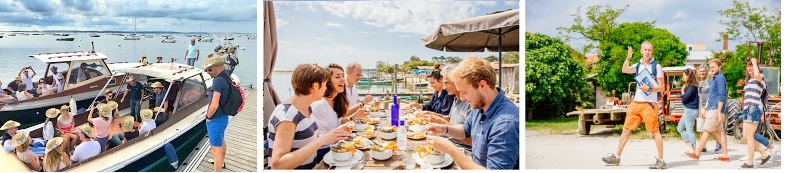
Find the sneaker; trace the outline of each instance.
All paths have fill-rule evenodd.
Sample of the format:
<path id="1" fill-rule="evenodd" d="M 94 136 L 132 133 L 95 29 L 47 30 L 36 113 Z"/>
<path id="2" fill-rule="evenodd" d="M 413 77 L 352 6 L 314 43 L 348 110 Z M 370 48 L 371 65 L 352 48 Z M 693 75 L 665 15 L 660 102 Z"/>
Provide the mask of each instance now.
<path id="1" fill-rule="evenodd" d="M 749 165 L 746 163 L 745 163 L 741 166 L 740 167 L 740 168 L 745 169 L 750 169 L 754 168 L 753 165 Z"/>
<path id="2" fill-rule="evenodd" d="M 619 166 L 619 163 L 621 159 L 614 154 L 611 153 L 607 156 L 602 158 L 602 159 L 606 164 L 610 165 Z"/>
<path id="3" fill-rule="evenodd" d="M 722 146 L 720 144 L 716 144 L 715 153 L 719 153 L 722 149 Z"/>
<path id="4" fill-rule="evenodd" d="M 657 156 L 656 158 L 656 163 L 652 166 L 648 167 L 651 169 L 666 169 L 666 164 L 664 160 L 657 159 Z"/>
<path id="5" fill-rule="evenodd" d="M 211 164 L 215 164 L 215 163 L 214 159 L 210 158 L 212 159 L 208 159 L 207 162 Z M 222 168 L 226 168 L 226 164 L 224 162 L 222 165 Z"/>
<path id="6" fill-rule="evenodd" d="M 767 157 L 762 159 L 762 161 L 760 165 L 762 165 L 762 166 L 766 164 L 772 157 L 772 155 L 770 155 Z"/>
<path id="7" fill-rule="evenodd" d="M 778 151 L 778 148 L 781 146 L 776 145 L 775 144 L 773 149 L 770 149 L 770 155 L 772 156 L 776 156 Z"/>
<path id="8" fill-rule="evenodd" d="M 748 159 L 748 157 L 746 154 L 745 156 L 740 158 L 739 161 L 744 161 Z"/>
<path id="9" fill-rule="evenodd" d="M 706 150 L 708 149 L 704 148 L 703 147 L 702 152 L 706 153 L 708 151 Z"/>

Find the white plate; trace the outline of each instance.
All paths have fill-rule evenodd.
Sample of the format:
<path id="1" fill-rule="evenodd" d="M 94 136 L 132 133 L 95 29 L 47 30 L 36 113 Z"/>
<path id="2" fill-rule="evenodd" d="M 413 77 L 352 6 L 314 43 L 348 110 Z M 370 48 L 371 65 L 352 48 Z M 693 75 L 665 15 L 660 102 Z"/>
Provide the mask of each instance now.
<path id="1" fill-rule="evenodd" d="M 410 131 L 417 132 L 422 131 L 426 131 L 425 125 L 413 126 L 412 125 L 408 127 Z"/>
<path id="2" fill-rule="evenodd" d="M 449 156 L 451 155 L 445 154 L 445 159 L 442 163 L 436 164 L 431 164 L 432 167 L 437 169 L 446 167 L 453 163 L 453 158 Z M 422 163 L 425 164 L 430 164 L 428 163 L 427 163 L 423 160 L 417 154 L 413 154 L 412 156 L 416 163 L 419 165 Z"/>
<path id="3" fill-rule="evenodd" d="M 364 129 L 360 129 L 356 128 L 355 129 L 354 131 L 359 132 L 367 132 L 367 131 L 364 127 Z M 371 130 L 368 131 L 373 131 L 377 129 L 376 128 L 374 125 L 368 125 L 371 126 Z"/>
<path id="4" fill-rule="evenodd" d="M 357 149 L 353 157 L 353 158 L 350 159 L 346 161 L 336 161 L 333 157 L 332 155 L 333 151 L 331 151 L 324 156 L 322 161 L 329 165 L 334 164 L 333 166 L 349 166 L 356 162 L 361 160 L 363 158 L 363 154 L 362 151 L 358 150 Z M 447 162 L 447 157 L 446 160 Z"/>

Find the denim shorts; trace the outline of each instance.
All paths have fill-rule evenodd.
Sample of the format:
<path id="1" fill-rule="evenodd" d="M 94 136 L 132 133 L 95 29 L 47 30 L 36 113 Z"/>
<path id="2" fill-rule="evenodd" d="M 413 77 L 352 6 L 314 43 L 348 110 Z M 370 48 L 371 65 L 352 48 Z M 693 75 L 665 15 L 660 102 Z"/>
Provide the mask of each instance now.
<path id="1" fill-rule="evenodd" d="M 761 110 L 757 107 L 753 106 L 750 106 L 744 110 L 745 112 L 743 119 L 744 122 L 752 122 L 759 123 L 761 119 L 762 114 Z"/>

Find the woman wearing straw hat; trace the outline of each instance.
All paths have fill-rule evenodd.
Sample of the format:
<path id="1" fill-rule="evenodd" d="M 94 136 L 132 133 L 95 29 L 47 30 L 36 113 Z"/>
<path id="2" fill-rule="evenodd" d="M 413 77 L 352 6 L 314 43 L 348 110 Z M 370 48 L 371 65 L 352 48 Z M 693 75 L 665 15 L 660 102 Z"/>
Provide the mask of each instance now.
<path id="1" fill-rule="evenodd" d="M 95 134 L 92 127 L 88 124 L 84 124 L 77 127 L 77 131 L 79 138 L 82 142 L 76 147 L 74 152 L 70 160 L 74 162 L 80 162 L 88 159 L 97 155 L 101 153 L 101 146 L 98 141 L 93 140 Z"/>
<path id="2" fill-rule="evenodd" d="M 16 151 L 16 156 L 24 163 L 29 166 L 32 170 L 37 171 L 41 171 L 40 157 L 38 155 L 34 154 L 32 150 L 30 150 L 30 144 L 32 143 L 32 139 L 30 138 L 29 134 L 23 132 L 21 133 L 17 133 L 11 140 L 11 144 L 15 147 Z"/>
<path id="3" fill-rule="evenodd" d="M 64 146 L 64 139 L 60 137 L 55 137 L 48 141 L 46 144 L 45 154 L 43 162 L 43 170 L 47 172 L 55 172 L 60 170 L 66 167 L 66 166 L 70 166 L 70 162 L 69 157 L 63 150 Z"/>
<path id="4" fill-rule="evenodd" d="M 14 148 L 10 141 L 14 135 L 16 135 L 18 128 L 21 124 L 17 122 L 12 120 L 7 120 L 1 128 L 0 126 L 0 131 L 5 131 L 0 141 L 3 145 L 4 149 L 4 151 L 9 152 L 14 150 Z"/>
<path id="5" fill-rule="evenodd" d="M 153 121 L 153 111 L 149 109 L 144 109 L 140 111 L 140 115 L 142 119 L 142 122 L 139 129 L 139 136 L 144 136 L 148 134 L 151 131 L 156 128 L 156 124 L 154 119 Z"/>
<path id="6" fill-rule="evenodd" d="M 54 108 L 49 108 L 45 113 L 46 117 L 47 117 L 44 123 L 43 132 L 42 130 L 44 140 L 48 140 L 51 139 L 56 136 L 59 136 L 57 129 L 55 129 L 56 119 L 61 113 L 59 110 Z"/>
<path id="7" fill-rule="evenodd" d="M 99 117 L 93 118 L 90 116 L 87 117 L 87 121 L 91 123 L 95 126 L 95 131 L 96 141 L 100 142 L 101 148 L 101 152 L 105 151 L 107 147 L 107 143 L 109 139 L 110 129 L 110 124 L 111 126 L 114 111 L 113 106 L 109 104 L 98 104 L 98 111 Z M 93 115 L 92 109 L 89 115 Z"/>
<path id="8" fill-rule="evenodd" d="M 66 105 L 62 105 L 60 108 L 60 115 L 57 119 L 57 126 L 61 133 L 59 136 L 63 138 L 64 144 L 64 151 L 68 152 L 72 151 L 78 142 L 79 139 L 74 130 L 75 124 L 73 118 L 74 114 L 70 112 L 70 107 Z"/>

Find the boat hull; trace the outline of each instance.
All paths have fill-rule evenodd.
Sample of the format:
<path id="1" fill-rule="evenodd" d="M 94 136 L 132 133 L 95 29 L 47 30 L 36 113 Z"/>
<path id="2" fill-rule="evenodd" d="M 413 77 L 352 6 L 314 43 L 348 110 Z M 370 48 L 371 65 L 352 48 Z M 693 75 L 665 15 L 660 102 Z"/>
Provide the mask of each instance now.
<path id="1" fill-rule="evenodd" d="M 118 170 L 118 172 L 173 172 L 177 169 L 174 168 L 168 163 L 163 146 L 162 147 L 155 149 L 155 151 L 133 162 Z M 206 135 L 206 126 L 203 120 L 202 122 L 192 128 L 172 141 L 170 143 L 175 147 L 179 162 L 180 163 L 184 163 L 186 158 Z"/>

